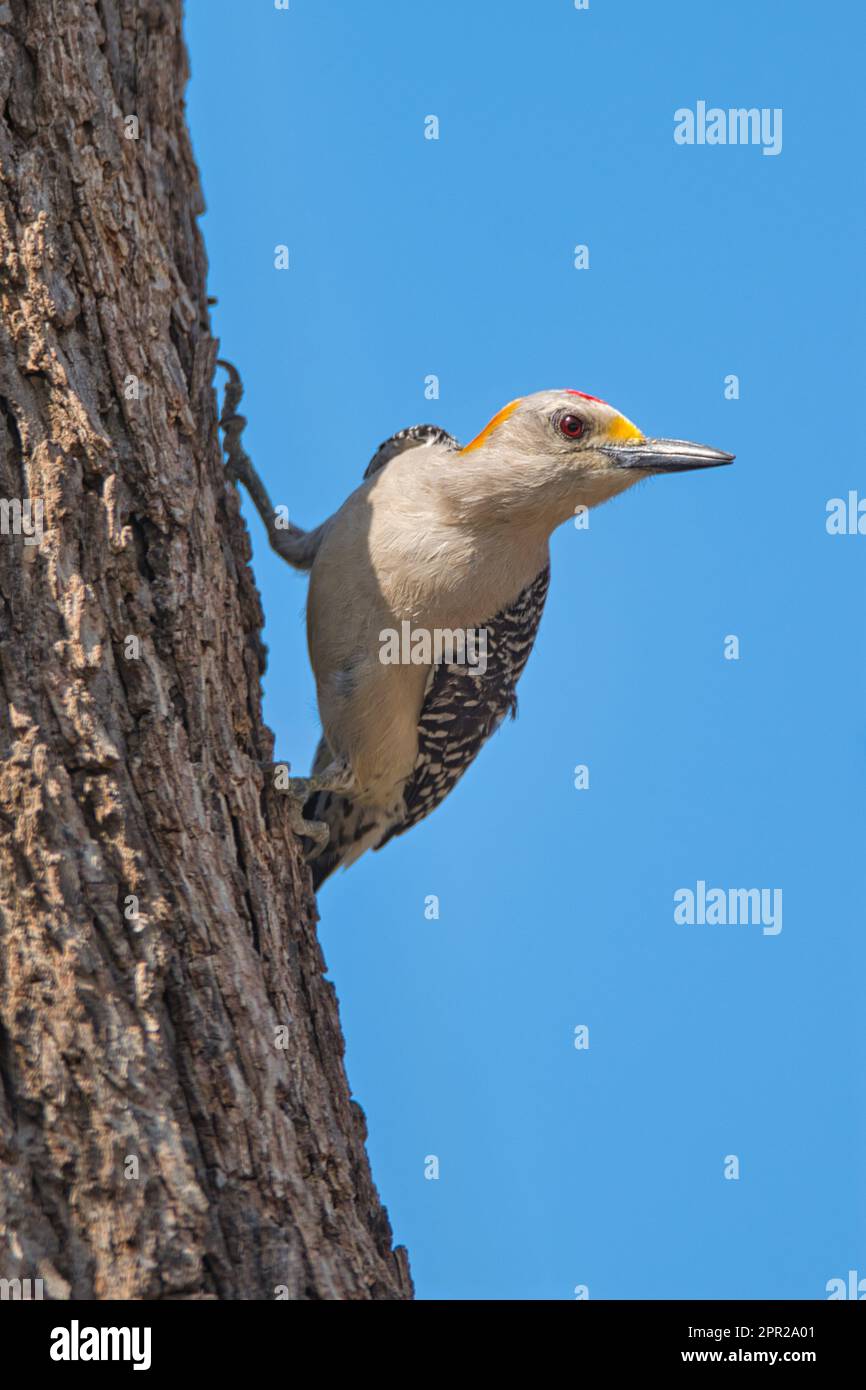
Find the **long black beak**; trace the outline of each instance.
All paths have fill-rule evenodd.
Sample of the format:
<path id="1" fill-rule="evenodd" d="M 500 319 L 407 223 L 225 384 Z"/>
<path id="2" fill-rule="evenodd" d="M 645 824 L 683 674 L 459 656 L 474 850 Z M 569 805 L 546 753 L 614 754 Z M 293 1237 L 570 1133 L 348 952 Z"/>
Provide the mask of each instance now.
<path id="1" fill-rule="evenodd" d="M 706 446 L 686 441 L 669 439 L 646 439 L 638 442 L 602 446 L 601 451 L 614 459 L 618 467 L 654 472 L 679 472 L 730 464 L 735 456 L 729 453 Z"/>

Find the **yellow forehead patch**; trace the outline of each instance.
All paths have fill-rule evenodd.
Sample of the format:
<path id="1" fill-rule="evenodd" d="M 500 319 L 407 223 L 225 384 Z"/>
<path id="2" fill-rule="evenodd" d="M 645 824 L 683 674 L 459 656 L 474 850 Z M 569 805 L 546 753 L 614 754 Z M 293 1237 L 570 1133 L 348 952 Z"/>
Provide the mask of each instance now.
<path id="1" fill-rule="evenodd" d="M 517 398 L 508 404 L 493 417 L 479 434 L 459 452 L 465 453 L 482 446 L 499 426 L 512 415 L 521 402 L 522 398 Z"/>
<path id="2" fill-rule="evenodd" d="M 617 415 L 607 429 L 607 437 L 616 441 L 638 441 L 644 438 L 643 433 L 630 421 L 622 415 Z"/>

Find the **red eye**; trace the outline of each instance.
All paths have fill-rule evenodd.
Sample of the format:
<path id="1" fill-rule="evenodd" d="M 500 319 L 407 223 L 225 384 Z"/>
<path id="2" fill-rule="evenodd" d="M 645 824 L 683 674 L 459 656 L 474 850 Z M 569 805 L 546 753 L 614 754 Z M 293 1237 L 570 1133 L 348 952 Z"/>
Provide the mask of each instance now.
<path id="1" fill-rule="evenodd" d="M 559 428 L 561 433 L 570 439 L 578 439 L 585 433 L 585 424 L 583 420 L 574 415 L 566 415 L 559 420 Z"/>

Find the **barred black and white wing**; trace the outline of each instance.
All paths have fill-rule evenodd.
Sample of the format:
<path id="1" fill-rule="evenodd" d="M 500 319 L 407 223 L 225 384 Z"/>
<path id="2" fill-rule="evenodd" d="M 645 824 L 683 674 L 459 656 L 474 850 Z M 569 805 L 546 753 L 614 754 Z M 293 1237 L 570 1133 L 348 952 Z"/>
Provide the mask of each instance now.
<path id="1" fill-rule="evenodd" d="M 405 817 L 389 829 L 375 847 L 379 848 L 423 819 L 446 797 L 508 714 L 516 719 L 517 707 L 516 687 L 534 644 L 549 586 L 550 571 L 548 566 L 523 590 L 515 602 L 483 626 L 487 633 L 486 669 L 482 676 L 463 664 L 433 666 L 419 720 L 419 748 L 415 770 L 404 791 Z"/>

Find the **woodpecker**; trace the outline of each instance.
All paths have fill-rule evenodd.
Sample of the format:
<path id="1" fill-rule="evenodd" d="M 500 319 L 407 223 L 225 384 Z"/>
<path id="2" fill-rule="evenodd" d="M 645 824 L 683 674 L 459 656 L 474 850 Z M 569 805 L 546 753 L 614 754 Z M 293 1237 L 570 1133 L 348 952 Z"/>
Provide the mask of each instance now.
<path id="1" fill-rule="evenodd" d="M 549 536 L 581 506 L 596 507 L 648 476 L 731 464 L 733 454 L 682 440 L 648 438 L 623 414 L 597 397 L 573 390 L 546 390 L 512 400 L 465 446 L 440 427 L 416 424 L 381 443 L 357 488 L 336 513 L 315 530 L 279 529 L 266 491 L 239 443 L 245 420 L 235 413 L 242 389 L 235 369 L 223 362 L 230 375 L 222 421 L 229 475 L 247 487 L 277 552 L 295 568 L 310 572 L 306 630 L 323 731 L 310 777 L 290 779 L 293 825 L 305 838 L 316 889 L 332 872 L 405 832 L 440 804 L 508 713 L 516 714 L 516 686 L 534 643 L 549 586 Z M 381 636 L 407 622 L 415 633 L 483 631 L 487 636 L 484 669 L 463 660 L 385 663 Z"/>

